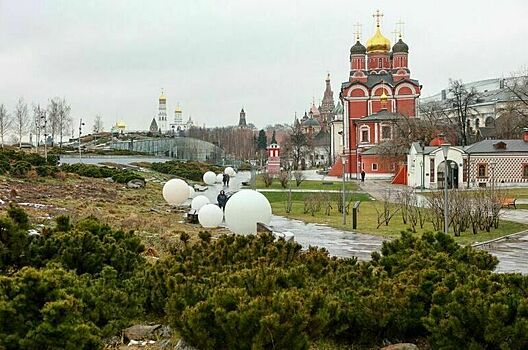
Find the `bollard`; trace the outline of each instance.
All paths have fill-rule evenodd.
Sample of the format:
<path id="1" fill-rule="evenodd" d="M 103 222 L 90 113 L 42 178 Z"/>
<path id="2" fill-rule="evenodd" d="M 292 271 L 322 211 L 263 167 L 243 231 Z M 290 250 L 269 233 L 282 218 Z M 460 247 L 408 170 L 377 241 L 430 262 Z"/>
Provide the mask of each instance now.
<path id="1" fill-rule="evenodd" d="M 355 229 L 357 228 L 357 213 L 360 203 L 360 201 L 356 201 L 352 209 L 352 228 Z"/>

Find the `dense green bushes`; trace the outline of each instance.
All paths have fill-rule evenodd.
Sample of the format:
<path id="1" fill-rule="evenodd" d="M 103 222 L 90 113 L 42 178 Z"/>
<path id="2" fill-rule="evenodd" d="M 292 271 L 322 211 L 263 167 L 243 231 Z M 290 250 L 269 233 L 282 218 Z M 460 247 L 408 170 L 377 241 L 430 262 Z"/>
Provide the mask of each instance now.
<path id="1" fill-rule="evenodd" d="M 162 163 L 152 163 L 150 166 L 151 169 L 165 174 L 173 175 L 178 177 L 195 181 L 202 181 L 203 174 L 208 171 L 212 171 L 216 173 L 223 173 L 223 168 L 209 164 L 196 161 L 185 161 L 187 162 L 173 160 L 175 161 L 169 161 Z"/>
<path id="2" fill-rule="evenodd" d="M 117 333 L 133 319 L 142 315 L 143 293 L 138 272 L 144 269 L 144 260 L 140 254 L 144 250 L 140 240 L 132 233 L 116 231 L 92 218 L 85 219 L 73 226 L 62 216 L 55 229 L 47 230 L 46 235 L 28 237 L 24 218 L 20 210 L 11 210 L 9 219 L 0 219 L 0 349 L 96 349 L 101 347 L 101 339 Z"/>
<path id="3" fill-rule="evenodd" d="M 126 183 L 134 179 L 140 179 L 144 180 L 144 177 L 135 172 L 130 170 L 113 168 L 108 167 L 104 166 L 100 166 L 89 164 L 75 163 L 77 164 L 64 164 L 60 166 L 60 170 L 71 173 L 75 173 L 82 176 L 96 178 L 112 178 L 112 180 L 118 183 Z"/>
<path id="4" fill-rule="evenodd" d="M 421 239 L 405 232 L 400 239 L 385 243 L 381 253 L 375 253 L 371 262 L 358 263 L 353 259 L 330 258 L 324 250 L 311 249 L 304 253 L 296 243 L 274 242 L 270 235 L 244 237 L 224 236 L 217 240 L 183 248 L 146 273 L 147 291 L 146 308 L 154 313 L 167 314 L 171 323 L 187 340 L 201 349 L 263 349 L 267 348 L 306 349 L 309 343 L 323 339 L 346 344 L 371 346 L 387 340 L 400 341 L 420 337 L 427 338 L 434 348 L 497 348 L 520 349 L 528 347 L 528 278 L 524 276 L 492 273 L 498 260 L 488 253 L 457 245 L 453 239 L 443 234 L 425 234 Z"/>
<path id="5" fill-rule="evenodd" d="M 208 232 L 199 234 L 201 241 L 193 245 L 187 243 L 188 235 L 182 233 L 181 237 L 186 243 L 174 248 L 169 257 L 147 265 L 141 255 L 143 247 L 135 234 L 114 230 L 91 217 L 72 225 L 66 217 L 57 218 L 57 225 L 41 236 L 27 236 L 28 220 L 22 210 L 12 207 L 8 217 L 0 220 L 0 348 L 13 349 L 55 348 L 88 349 L 99 347 L 102 337 L 113 334 L 133 320 L 158 317 L 166 319 L 187 341 L 201 349 L 306 349 L 315 342 L 338 344 L 355 348 L 372 347 L 388 340 L 395 342 L 421 338 L 427 340 L 432 348 L 459 349 L 524 349 L 528 347 L 528 276 L 492 273 L 498 260 L 486 252 L 459 246 L 452 238 L 441 233 L 426 233 L 421 238 L 405 232 L 399 239 L 384 243 L 380 253 L 373 253 L 371 262 L 332 258 L 325 250 L 313 248 L 303 252 L 298 244 L 275 240 L 272 235 L 246 236 L 224 235 L 213 240 Z"/>
<path id="6" fill-rule="evenodd" d="M 34 153 L 28 153 L 21 151 L 17 151 L 6 149 L 0 149 L 0 175 L 8 173 L 16 177 L 20 177 L 21 178 L 26 177 L 31 170 L 35 169 L 39 176 L 52 176 L 57 172 L 58 156 L 54 155 L 49 155 L 47 160 L 43 157 Z"/>

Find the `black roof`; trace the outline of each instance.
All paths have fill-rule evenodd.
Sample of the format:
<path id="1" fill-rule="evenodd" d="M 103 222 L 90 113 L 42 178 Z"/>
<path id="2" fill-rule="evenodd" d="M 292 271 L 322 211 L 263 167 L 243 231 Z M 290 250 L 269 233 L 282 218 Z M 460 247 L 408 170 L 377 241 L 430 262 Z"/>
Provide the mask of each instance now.
<path id="1" fill-rule="evenodd" d="M 403 42 L 401 38 L 400 38 L 398 42 L 393 46 L 392 51 L 394 53 L 407 53 L 409 52 L 409 48 L 407 44 Z"/>
<path id="2" fill-rule="evenodd" d="M 359 122 L 380 121 L 390 121 L 400 119 L 402 116 L 396 113 L 389 112 L 387 109 L 382 109 L 378 112 L 370 115 L 360 119 L 356 121 Z"/>

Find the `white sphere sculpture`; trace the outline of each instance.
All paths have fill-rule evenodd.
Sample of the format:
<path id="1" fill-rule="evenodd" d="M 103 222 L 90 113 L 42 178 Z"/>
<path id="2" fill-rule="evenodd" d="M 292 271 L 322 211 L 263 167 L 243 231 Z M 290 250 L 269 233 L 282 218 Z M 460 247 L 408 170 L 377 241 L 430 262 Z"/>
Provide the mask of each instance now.
<path id="1" fill-rule="evenodd" d="M 222 183 L 223 179 L 223 174 L 217 174 L 216 177 L 216 182 L 218 183 Z"/>
<path id="2" fill-rule="evenodd" d="M 266 224 L 270 224 L 272 212 L 270 203 L 265 196 L 260 193 L 253 190 L 241 190 L 230 197 L 225 208 L 225 219 L 227 226 L 233 233 L 240 234 L 256 234 L 258 222 Z"/>
<path id="3" fill-rule="evenodd" d="M 223 212 L 221 208 L 214 204 L 205 204 L 200 210 L 198 216 L 199 223 L 205 228 L 211 228 L 216 227 L 220 225 L 223 219 Z"/>
<path id="4" fill-rule="evenodd" d="M 201 208 L 205 205 L 210 203 L 210 201 L 207 197 L 203 195 L 199 195 L 199 196 L 194 197 L 191 203 L 191 208 L 194 210 L 200 211 Z"/>
<path id="5" fill-rule="evenodd" d="M 231 167 L 227 167 L 224 169 L 224 173 L 229 175 L 231 177 L 235 176 L 236 174 L 235 170 Z"/>
<path id="6" fill-rule="evenodd" d="M 204 183 L 205 183 L 208 185 L 213 185 L 216 181 L 216 175 L 215 173 L 211 171 L 206 171 L 208 172 L 204 173 L 203 178 Z"/>
<path id="7" fill-rule="evenodd" d="M 189 194 L 188 198 L 192 199 L 192 197 L 193 199 L 195 195 L 195 191 L 193 187 L 191 186 L 189 186 Z"/>
<path id="8" fill-rule="evenodd" d="M 168 204 L 173 205 L 179 205 L 183 203 L 189 196 L 190 192 L 188 184 L 184 181 L 180 179 L 172 179 L 167 181 L 163 187 L 162 193 L 163 197 Z"/>

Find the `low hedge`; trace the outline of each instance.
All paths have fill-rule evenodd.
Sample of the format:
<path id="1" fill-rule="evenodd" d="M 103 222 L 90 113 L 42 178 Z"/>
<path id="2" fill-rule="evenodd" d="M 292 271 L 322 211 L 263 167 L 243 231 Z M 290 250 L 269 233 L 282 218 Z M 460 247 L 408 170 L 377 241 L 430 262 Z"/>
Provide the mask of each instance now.
<path id="1" fill-rule="evenodd" d="M 195 161 L 179 161 L 175 160 L 173 161 L 169 161 L 162 163 L 152 163 L 150 167 L 153 170 L 162 173 L 176 176 L 178 177 L 195 181 L 202 181 L 203 174 L 208 171 L 212 171 L 216 173 L 220 173 L 224 171 L 221 167 L 201 162 Z"/>
<path id="2" fill-rule="evenodd" d="M 102 166 L 87 164 L 75 163 L 77 164 L 64 164 L 60 166 L 60 170 L 65 172 L 74 173 L 82 176 L 96 178 L 112 178 L 112 180 L 118 183 L 126 183 L 133 179 L 138 179 L 145 180 L 144 177 L 133 171 L 129 170 L 119 169 Z"/>

